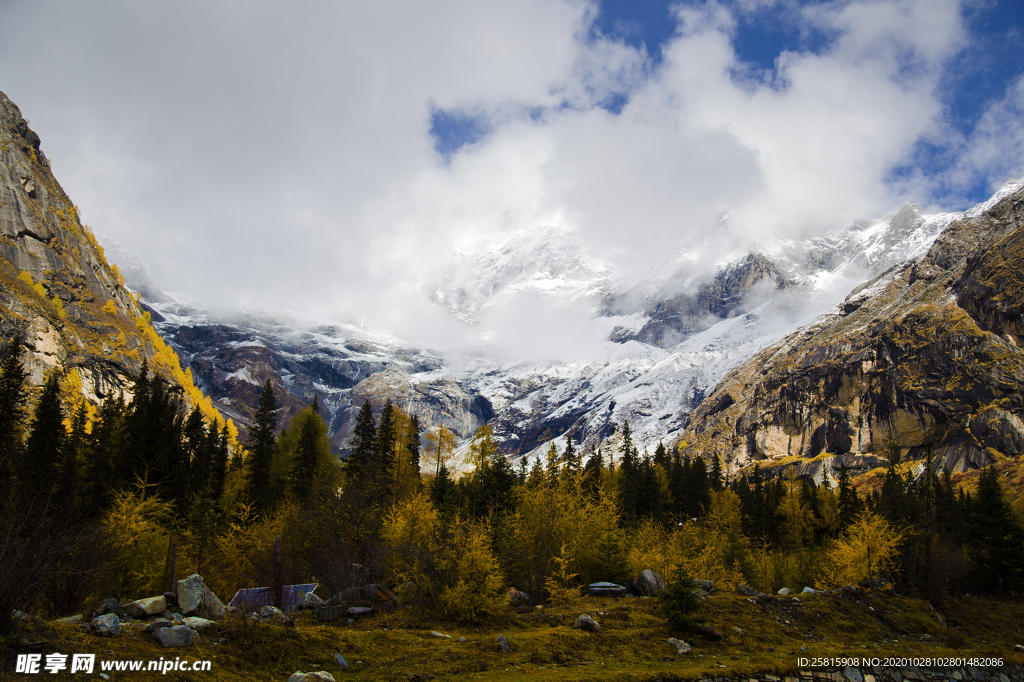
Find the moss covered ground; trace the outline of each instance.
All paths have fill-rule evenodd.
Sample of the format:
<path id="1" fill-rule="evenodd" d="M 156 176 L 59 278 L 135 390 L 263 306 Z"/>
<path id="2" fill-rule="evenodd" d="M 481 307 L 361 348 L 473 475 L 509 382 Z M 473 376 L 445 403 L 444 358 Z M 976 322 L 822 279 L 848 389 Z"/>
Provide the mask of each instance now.
<path id="1" fill-rule="evenodd" d="M 512 612 L 485 624 L 456 625 L 433 618 L 426 612 L 410 607 L 360 620 L 355 623 L 318 623 L 311 612 L 296 614 L 295 628 L 224 620 L 195 647 L 165 650 L 143 631 L 143 624 L 128 624 L 120 637 L 102 639 L 85 631 L 82 625 L 26 624 L 15 637 L 4 641 L 2 678 L 31 679 L 13 672 L 17 652 L 97 653 L 97 660 L 209 659 L 212 663 L 210 672 L 109 672 L 112 680 L 285 680 L 295 671 L 327 670 L 337 679 L 397 681 L 439 679 L 514 680 L 666 680 L 782 674 L 799 670 L 798 658 L 907 656 L 911 657 L 998 656 L 1006 662 L 1024 663 L 1024 654 L 1014 653 L 1014 645 L 1024 642 L 1024 602 L 1019 598 L 962 597 L 937 604 L 939 616 L 928 601 L 869 592 L 857 597 L 826 594 L 752 598 L 732 593 L 716 593 L 703 600 L 708 625 L 723 636 L 718 642 L 690 635 L 683 637 L 694 646 L 692 654 L 677 655 L 653 598 L 581 599 L 567 605 Z M 579 613 L 590 613 L 602 624 L 600 633 L 589 634 L 570 627 Z M 353 668 L 346 672 L 334 660 L 340 653 Z M 504 653 L 496 640 L 503 634 L 512 652 Z M 40 676 L 62 680 L 62 674 Z"/>

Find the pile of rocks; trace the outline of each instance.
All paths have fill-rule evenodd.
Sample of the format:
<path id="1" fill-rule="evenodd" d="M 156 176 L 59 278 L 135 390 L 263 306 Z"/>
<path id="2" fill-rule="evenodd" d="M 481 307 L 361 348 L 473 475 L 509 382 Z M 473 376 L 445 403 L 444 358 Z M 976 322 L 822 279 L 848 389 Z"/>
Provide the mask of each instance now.
<path id="1" fill-rule="evenodd" d="M 215 619 L 222 619 L 231 612 L 204 583 L 200 575 L 195 574 L 176 582 L 175 591 L 120 604 L 115 598 L 107 598 L 95 606 L 90 612 L 59 619 L 55 622 L 70 624 L 82 623 L 84 628 L 101 637 L 117 637 L 121 635 L 122 625 L 146 621 L 145 631 L 149 633 L 165 647 L 175 647 L 188 646 L 200 642 L 200 633 L 216 626 Z"/>

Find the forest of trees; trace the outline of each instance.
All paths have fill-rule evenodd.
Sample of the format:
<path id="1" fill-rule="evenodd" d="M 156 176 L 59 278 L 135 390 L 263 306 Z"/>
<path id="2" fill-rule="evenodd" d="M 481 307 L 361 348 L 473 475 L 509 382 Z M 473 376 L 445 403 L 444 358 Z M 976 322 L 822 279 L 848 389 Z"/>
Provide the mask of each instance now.
<path id="1" fill-rule="evenodd" d="M 935 599 L 961 592 L 997 592 L 1024 588 L 1024 530 L 993 466 L 983 470 L 971 492 L 955 485 L 948 471 L 936 476 L 929 462 L 917 478 L 891 445 L 882 486 L 869 496 L 859 495 L 844 467 L 835 485 L 818 485 L 755 466 L 730 478 L 719 460 L 690 459 L 659 445 L 652 456 L 637 450 L 628 423 L 622 423 L 616 449 L 580 452 L 570 437 L 563 451 L 550 444 L 544 459 L 512 461 L 496 448 L 491 430 L 483 425 L 468 446 L 470 469 L 457 477 L 449 468 L 458 440 L 444 427 L 427 428 L 387 400 L 376 414 L 368 401 L 358 411 L 350 455 L 343 463 L 334 455 L 316 399 L 282 428 L 270 381 L 262 388 L 244 452 L 232 452 L 226 427 L 209 426 L 198 410 L 186 411 L 178 394 L 144 365 L 129 398 L 111 394 L 92 407 L 55 370 L 40 389 L 29 389 L 17 339 L 0 365 L 0 575 L 0 619 L 14 607 L 60 617 L 79 611 L 94 600 L 112 595 L 122 601 L 161 593 L 177 578 L 198 572 L 225 601 L 240 587 L 316 581 L 323 596 L 353 585 L 378 582 L 395 587 L 402 599 L 423 604 L 453 619 L 478 621 L 506 607 L 506 589 L 512 585 L 542 601 L 571 599 L 577 586 L 600 580 L 624 582 L 648 567 L 671 579 L 679 570 L 730 589 L 743 582 L 759 590 L 864 584 Z M 273 566 L 274 545 L 279 537 L 283 569 Z"/>

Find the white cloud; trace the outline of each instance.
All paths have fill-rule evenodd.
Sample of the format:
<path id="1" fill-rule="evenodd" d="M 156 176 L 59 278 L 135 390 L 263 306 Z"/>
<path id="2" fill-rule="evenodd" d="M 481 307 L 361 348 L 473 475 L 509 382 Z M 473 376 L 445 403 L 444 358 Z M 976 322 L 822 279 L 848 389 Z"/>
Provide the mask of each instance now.
<path id="1" fill-rule="evenodd" d="M 454 343 L 460 332 L 423 304 L 420 283 L 439 277 L 454 249 L 487 242 L 516 229 L 554 225 L 574 227 L 589 251 L 636 275 L 679 243 L 705 243 L 704 268 L 723 252 L 769 232 L 817 229 L 889 210 L 927 182 L 894 187 L 885 180 L 893 166 L 907 160 L 915 143 L 942 130 L 938 77 L 966 40 L 958 1 L 866 0 L 825 3 L 802 9 L 785 2 L 704 3 L 677 7 L 678 30 L 657 67 L 643 52 L 591 31 L 597 7 L 581 0 L 484 3 L 468 1 L 429 3 L 21 3 L 0 10 L 0 81 L 38 129 L 57 175 L 95 229 L 126 245 L 196 300 L 232 305 L 259 303 L 338 311 L 406 335 L 429 329 L 435 338 Z M 785 20 L 835 37 L 819 52 L 783 52 L 769 78 L 739 61 L 733 47 L 739 12 L 776 7 Z M 490 135 L 443 162 L 428 135 L 432 107 L 483 114 L 492 126 Z M 997 131 L 1013 129 L 1011 100 L 988 117 L 964 154 L 966 166 L 994 166 Z M 535 318 L 550 327 L 554 308 L 524 301 L 494 325 L 521 328 Z M 629 98 L 617 116 L 597 106 L 617 94 Z M 729 228 L 707 233 L 727 211 Z"/>

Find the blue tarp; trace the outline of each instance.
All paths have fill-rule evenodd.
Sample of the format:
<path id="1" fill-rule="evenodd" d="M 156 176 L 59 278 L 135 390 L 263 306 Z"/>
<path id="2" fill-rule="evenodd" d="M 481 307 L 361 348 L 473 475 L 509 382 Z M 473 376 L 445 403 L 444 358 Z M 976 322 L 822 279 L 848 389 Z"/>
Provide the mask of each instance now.
<path id="1" fill-rule="evenodd" d="M 263 606 L 272 604 L 273 600 L 269 586 L 259 588 L 247 588 L 238 590 L 231 600 L 229 606 L 239 608 L 246 612 L 256 611 Z M 283 611 L 287 613 L 293 612 L 306 594 L 314 591 L 318 584 L 310 584 L 283 586 Z"/>

